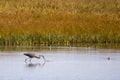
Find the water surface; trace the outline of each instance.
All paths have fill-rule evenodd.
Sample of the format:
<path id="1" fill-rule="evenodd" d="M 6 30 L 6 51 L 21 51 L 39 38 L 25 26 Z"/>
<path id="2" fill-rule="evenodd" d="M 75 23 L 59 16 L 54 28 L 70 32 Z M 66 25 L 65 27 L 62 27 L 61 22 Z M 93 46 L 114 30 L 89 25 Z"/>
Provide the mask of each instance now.
<path id="1" fill-rule="evenodd" d="M 98 49 L 87 47 L 60 47 L 58 48 L 54 48 L 48 49 L 50 48 L 43 48 L 45 49 L 38 48 L 38 49 L 33 51 L 31 50 L 14 51 L 14 49 L 10 51 L 2 50 L 0 53 L 0 80 L 120 80 L 120 50 L 118 49 Z M 47 60 L 50 60 L 46 62 L 45 63 L 43 59 L 33 59 L 31 63 L 30 62 L 26 63 L 24 61 L 27 57 L 22 54 L 26 53 L 27 52 L 34 53 L 37 55 L 41 54 L 45 56 Z M 110 60 L 106 59 L 110 56 Z"/>

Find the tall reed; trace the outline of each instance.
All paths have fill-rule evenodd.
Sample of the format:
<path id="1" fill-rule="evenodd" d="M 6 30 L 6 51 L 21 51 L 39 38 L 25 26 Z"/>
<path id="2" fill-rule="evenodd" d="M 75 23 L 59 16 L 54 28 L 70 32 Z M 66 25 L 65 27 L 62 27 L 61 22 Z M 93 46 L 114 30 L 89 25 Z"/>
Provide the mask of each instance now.
<path id="1" fill-rule="evenodd" d="M 0 45 L 22 45 L 20 46 L 27 45 L 41 45 L 56 44 L 58 45 L 63 44 L 65 45 L 79 43 L 120 43 L 120 1 L 118 0 L 26 0 L 1 0 L 0 3 Z"/>

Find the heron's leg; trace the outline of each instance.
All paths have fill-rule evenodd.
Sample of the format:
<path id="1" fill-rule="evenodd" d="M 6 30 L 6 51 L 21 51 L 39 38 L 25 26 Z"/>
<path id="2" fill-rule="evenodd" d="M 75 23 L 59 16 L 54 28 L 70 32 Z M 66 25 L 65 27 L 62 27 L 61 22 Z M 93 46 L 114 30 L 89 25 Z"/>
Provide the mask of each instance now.
<path id="1" fill-rule="evenodd" d="M 45 62 L 41 65 L 44 66 L 46 62 L 47 61 L 43 61 Z"/>
<path id="2" fill-rule="evenodd" d="M 26 61 L 30 58 L 26 58 L 25 61 L 26 64 L 28 62 Z"/>

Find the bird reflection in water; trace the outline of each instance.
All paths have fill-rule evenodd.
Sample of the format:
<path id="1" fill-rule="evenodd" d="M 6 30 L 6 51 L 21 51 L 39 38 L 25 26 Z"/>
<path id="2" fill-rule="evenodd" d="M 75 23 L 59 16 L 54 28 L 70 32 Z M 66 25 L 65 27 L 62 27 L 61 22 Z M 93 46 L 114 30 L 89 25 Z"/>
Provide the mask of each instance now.
<path id="1" fill-rule="evenodd" d="M 41 63 L 30 63 L 26 64 L 26 66 L 31 68 L 40 67 L 44 67 L 45 63 L 45 62 Z"/>

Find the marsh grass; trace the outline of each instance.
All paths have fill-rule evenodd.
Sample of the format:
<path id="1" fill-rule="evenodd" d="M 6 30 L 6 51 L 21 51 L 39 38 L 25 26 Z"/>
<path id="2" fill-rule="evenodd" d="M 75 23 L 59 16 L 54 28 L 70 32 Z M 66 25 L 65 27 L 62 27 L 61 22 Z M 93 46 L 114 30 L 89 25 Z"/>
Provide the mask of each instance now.
<path id="1" fill-rule="evenodd" d="M 66 45 L 80 43 L 120 43 L 120 1 L 118 0 L 1 0 L 0 3 L 0 45 L 41 45 L 56 44 L 58 45 L 62 44 Z"/>

